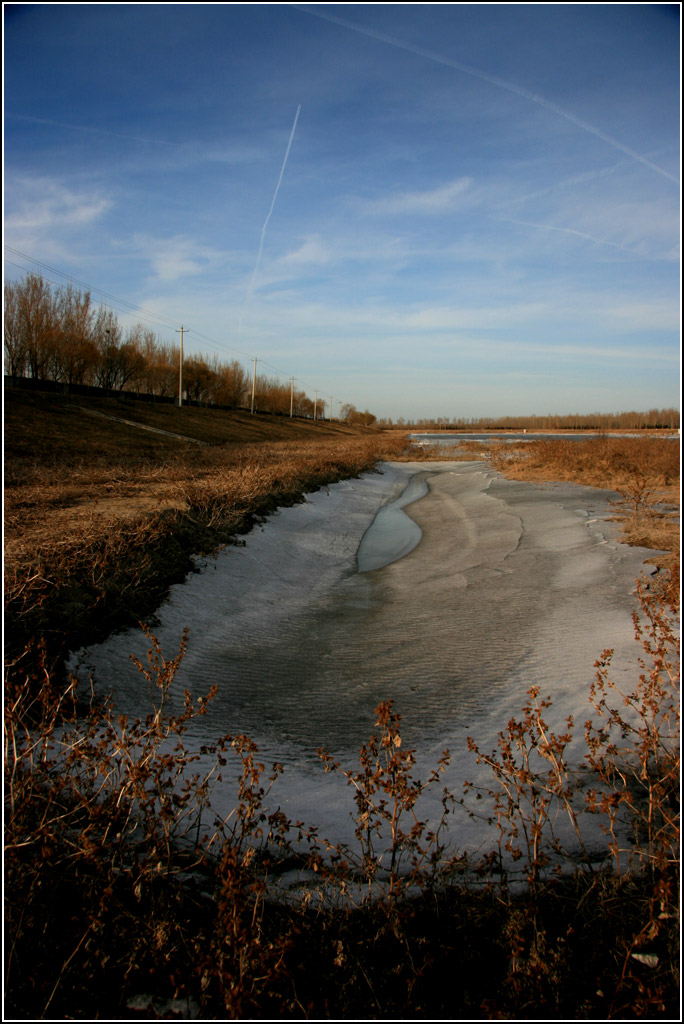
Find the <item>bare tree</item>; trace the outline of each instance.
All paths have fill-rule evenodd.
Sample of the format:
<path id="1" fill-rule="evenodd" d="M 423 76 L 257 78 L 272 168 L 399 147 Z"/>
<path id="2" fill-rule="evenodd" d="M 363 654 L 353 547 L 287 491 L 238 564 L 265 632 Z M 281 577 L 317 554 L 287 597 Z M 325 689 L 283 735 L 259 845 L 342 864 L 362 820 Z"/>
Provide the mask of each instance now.
<path id="1" fill-rule="evenodd" d="M 295 391 L 293 398 L 293 413 L 298 416 L 312 418 L 314 411 L 314 401 L 308 397 L 304 391 Z"/>
<path id="2" fill-rule="evenodd" d="M 189 400 L 200 402 L 209 401 L 215 386 L 215 373 L 204 356 L 192 356 L 184 358 L 183 364 L 183 381 L 184 389 Z"/>
<path id="3" fill-rule="evenodd" d="M 147 372 L 151 374 L 153 384 L 152 393 L 162 396 L 175 396 L 177 391 L 179 371 L 180 347 L 174 343 L 163 343 L 158 345 L 156 349 L 148 358 L 151 362 Z"/>
<path id="4" fill-rule="evenodd" d="M 55 347 L 53 375 L 55 379 L 71 384 L 83 384 L 93 381 L 98 355 L 98 351 L 93 337 L 96 314 L 92 305 L 89 292 L 83 293 L 76 291 L 70 283 L 66 288 L 57 290 L 55 311 L 58 317 L 57 332 L 57 343 Z"/>
<path id="5" fill-rule="evenodd" d="M 108 390 L 122 390 L 128 382 L 133 382 L 142 373 L 143 363 L 143 356 L 139 343 L 139 327 L 130 330 L 124 342 L 122 330 L 114 313 L 110 310 L 100 309 L 96 319 L 94 332 L 98 353 L 98 359 L 95 370 L 95 379 L 98 386 Z"/>
<path id="6" fill-rule="evenodd" d="M 215 376 L 215 384 L 212 396 L 214 402 L 220 405 L 236 408 L 245 405 L 249 388 L 248 374 L 238 361 L 234 360 L 228 364 L 220 364 L 215 356 L 213 367 Z"/>
<path id="7" fill-rule="evenodd" d="M 55 300 L 49 286 L 40 276 L 29 273 L 24 280 L 6 288 L 5 293 L 6 304 L 5 351 L 10 360 L 10 365 L 36 378 L 50 379 L 57 339 L 57 326 L 58 318 L 55 307 Z"/>
<path id="8" fill-rule="evenodd" d="M 352 425 L 359 425 L 372 426 L 376 421 L 376 416 L 367 410 L 363 412 L 359 412 L 353 404 L 347 403 L 341 407 L 340 414 L 340 419 Z"/>
<path id="9" fill-rule="evenodd" d="M 19 287 L 13 283 L 6 283 L 4 290 L 4 340 L 5 372 L 12 376 L 23 376 L 25 372 L 27 363 L 27 347 L 25 333 L 22 329 L 19 314 Z"/>

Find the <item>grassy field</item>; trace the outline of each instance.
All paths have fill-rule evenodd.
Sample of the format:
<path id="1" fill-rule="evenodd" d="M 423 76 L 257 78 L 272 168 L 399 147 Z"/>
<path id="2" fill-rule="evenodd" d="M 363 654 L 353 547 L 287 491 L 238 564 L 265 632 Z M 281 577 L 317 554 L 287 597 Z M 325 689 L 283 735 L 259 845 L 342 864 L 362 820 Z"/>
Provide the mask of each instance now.
<path id="1" fill-rule="evenodd" d="M 74 688 L 58 671 L 65 650 L 151 615 L 170 584 L 192 570 L 192 556 L 238 539 L 255 521 L 320 485 L 373 468 L 378 459 L 433 458 L 435 453 L 407 450 L 404 436 L 231 413 L 7 394 L 5 424 L 6 492 L 5 867 L 6 927 L 5 1013 L 15 1019 L 280 1019 L 678 1019 L 679 993 L 677 552 L 678 446 L 656 439 L 590 442 L 464 450 L 463 458 L 486 458 L 504 473 L 529 479 L 567 479 L 611 489 L 631 541 L 658 540 L 665 587 L 640 585 L 636 632 L 644 653 L 641 676 L 617 685 L 611 679 L 610 652 L 599 653 L 588 708 L 600 717 L 585 729 L 585 764 L 582 779 L 564 757 L 575 724 L 559 737 L 544 722 L 547 706 L 532 684 L 527 705 L 502 730 L 497 752 L 471 750 L 492 772 L 490 787 L 462 795 L 472 813 L 489 816 L 499 845 L 487 858 L 467 860 L 415 817 L 414 803 L 424 787 L 439 785 L 441 762 L 423 783 L 414 776 L 415 753 L 401 743 L 400 718 L 389 701 L 377 708 L 376 730 L 351 768 L 323 756 L 324 767 L 346 777 L 356 810 L 358 848 L 326 850 L 308 823 L 291 823 L 267 805 L 270 775 L 248 737 L 207 738 L 214 766 L 201 773 L 183 738 L 188 719 L 202 714 L 211 694 L 171 716 L 165 702 L 185 649 L 162 652 L 151 634 L 149 660 L 138 667 L 152 702 L 147 717 L 129 722 Z M 231 757 L 243 772 L 235 809 L 198 843 L 199 814 L 208 815 L 213 780 Z M 560 849 L 554 833 L 557 814 L 576 824 L 579 809 L 604 823 L 606 857 L 579 852 Z M 272 882 L 296 867 L 309 879 L 296 898 L 274 899 Z M 504 857 L 511 856 L 524 886 L 514 885 Z M 445 819 L 460 794 L 444 794 Z M 620 820 L 632 830 L 626 846 Z"/>

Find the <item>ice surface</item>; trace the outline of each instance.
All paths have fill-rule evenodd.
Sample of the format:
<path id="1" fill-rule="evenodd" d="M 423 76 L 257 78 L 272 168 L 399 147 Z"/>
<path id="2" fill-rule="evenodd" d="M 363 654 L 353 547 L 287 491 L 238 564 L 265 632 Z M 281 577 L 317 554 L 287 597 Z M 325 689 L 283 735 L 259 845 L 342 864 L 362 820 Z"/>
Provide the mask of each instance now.
<path id="1" fill-rule="evenodd" d="M 497 733 L 520 707 L 531 684 L 553 697 L 552 722 L 561 726 L 569 713 L 585 721 L 595 660 L 607 646 L 615 649 L 614 673 L 619 679 L 635 670 L 637 654 L 631 618 L 635 580 L 649 551 L 618 545 L 608 499 L 615 495 L 569 484 L 536 485 L 506 480 L 477 463 L 383 463 L 380 473 L 369 473 L 308 495 L 305 503 L 281 510 L 247 536 L 244 547 L 229 547 L 174 589 L 159 611 L 156 633 L 168 658 L 175 654 L 184 627 L 190 628 L 188 650 L 174 686 L 179 707 L 186 687 L 196 698 L 217 682 L 219 691 L 207 714 L 192 724 L 185 740 L 197 746 L 227 732 L 248 734 L 258 743 L 264 762 L 282 761 L 287 769 L 273 790 L 272 807 L 313 824 L 332 839 L 350 839 L 353 795 L 342 779 L 323 773 L 316 751 L 323 746 L 349 765 L 357 764 L 359 748 L 373 730 L 375 706 L 391 697 L 402 717 L 404 743 L 418 749 L 422 778 L 447 746 L 455 759 L 445 779 L 459 798 L 463 779 L 479 777 L 466 738 L 472 734 L 486 751 L 495 748 Z M 99 689 L 111 690 L 118 710 L 138 716 L 146 712 L 147 688 L 128 657 L 132 651 L 144 660 L 148 643 L 140 631 L 128 631 L 73 656 L 81 676 L 93 671 Z M 486 839 L 487 829 L 464 818 L 454 819 L 453 840 L 473 847 Z M 228 780 L 217 804 L 231 806 L 234 790 Z M 439 792 L 425 806 L 426 815 L 439 813 Z"/>
<path id="2" fill-rule="evenodd" d="M 383 567 L 409 554 L 418 544 L 422 537 L 422 532 L 415 522 L 404 513 L 403 508 L 428 494 L 426 479 L 427 474 L 416 474 L 409 479 L 405 489 L 399 498 L 380 509 L 363 537 L 357 553 L 357 566 L 360 573 Z"/>

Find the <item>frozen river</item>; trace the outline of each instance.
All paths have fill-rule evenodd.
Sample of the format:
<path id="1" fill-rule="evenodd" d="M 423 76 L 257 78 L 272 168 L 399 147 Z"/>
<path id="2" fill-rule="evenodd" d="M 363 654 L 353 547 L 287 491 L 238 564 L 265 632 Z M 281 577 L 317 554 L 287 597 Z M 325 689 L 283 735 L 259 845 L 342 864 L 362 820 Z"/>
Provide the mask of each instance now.
<path id="1" fill-rule="evenodd" d="M 487 751 L 495 746 L 497 732 L 520 707 L 531 684 L 552 696 L 559 724 L 572 712 L 580 724 L 588 717 L 588 694 L 596 659 L 607 646 L 615 649 L 615 677 L 634 671 L 637 655 L 631 618 L 635 580 L 649 551 L 618 545 L 607 493 L 565 483 L 536 485 L 506 480 L 479 463 L 393 463 L 307 496 L 306 502 L 280 511 L 248 535 L 244 547 L 228 547 L 173 591 L 158 612 L 157 636 L 168 659 L 176 653 L 183 628 L 189 627 L 188 651 L 175 682 L 177 699 L 188 688 L 196 698 L 218 683 L 218 696 L 186 734 L 190 748 L 227 732 L 248 734 L 259 746 L 264 761 L 283 761 L 286 770 L 273 792 L 273 805 L 320 828 L 331 839 L 349 838 L 352 794 L 342 781 L 324 774 L 315 751 L 322 746 L 351 766 L 373 727 L 375 706 L 391 697 L 402 717 L 404 743 L 416 748 L 424 771 L 447 746 L 455 758 L 446 778 L 458 798 L 462 780 L 478 775 L 465 738 L 471 734 Z M 93 672 L 99 689 L 113 690 L 116 709 L 136 716 L 146 713 L 146 685 L 128 658 L 133 651 L 144 661 L 147 643 L 139 631 L 130 631 L 73 656 L 83 675 Z M 454 820 L 454 839 L 471 846 L 482 840 L 473 823 Z M 233 794 L 228 781 L 218 799 L 229 807 Z"/>

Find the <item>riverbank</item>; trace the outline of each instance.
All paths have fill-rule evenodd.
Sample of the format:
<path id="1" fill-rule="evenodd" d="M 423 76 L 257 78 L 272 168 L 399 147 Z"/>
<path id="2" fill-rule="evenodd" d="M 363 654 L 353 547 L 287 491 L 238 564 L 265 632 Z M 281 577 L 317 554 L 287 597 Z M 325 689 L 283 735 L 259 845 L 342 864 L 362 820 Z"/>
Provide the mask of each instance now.
<path id="1" fill-rule="evenodd" d="M 520 483 L 491 476 L 488 489 L 452 491 L 470 477 L 467 462 L 448 475 L 422 461 L 404 471 L 430 474 L 436 504 L 407 508 L 421 521 L 426 550 L 439 542 L 448 507 L 486 510 L 474 537 L 466 516 L 454 515 L 448 559 L 436 549 L 430 560 L 432 577 L 448 576 L 434 634 L 428 618 L 417 619 L 424 637 L 402 632 L 422 612 L 430 576 L 417 548 L 404 559 L 362 575 L 379 577 L 376 595 L 396 588 L 409 596 L 403 611 L 382 618 L 381 600 L 368 615 L 353 593 L 347 607 L 358 626 L 339 635 L 370 631 L 385 653 L 373 664 L 352 644 L 345 654 L 364 680 L 369 667 L 386 663 L 415 707 L 401 724 L 387 705 L 369 719 L 359 761 L 326 764 L 356 815 L 354 848 L 325 849 L 315 815 L 297 825 L 271 797 L 265 758 L 230 722 L 231 736 L 208 740 L 209 708 L 220 697 L 191 689 L 188 703 L 167 703 L 193 650 L 179 634 L 161 648 L 151 637 L 139 652 L 138 687 L 155 702 L 143 719 L 126 718 L 99 702 L 88 708 L 89 690 L 58 687 L 47 665 L 31 689 L 28 657 L 13 660 L 6 690 L 5 873 L 7 959 L 4 1013 L 16 1018 L 236 1018 L 606 1019 L 638 1016 L 671 1019 L 678 1016 L 677 752 L 667 731 L 676 714 L 662 679 L 677 675 L 671 614 L 653 587 L 636 595 L 643 631 L 644 683 L 619 671 L 616 683 L 630 690 L 650 745 L 623 729 L 614 712 L 607 713 L 605 741 L 593 734 L 582 789 L 567 757 L 564 734 L 549 737 L 546 707 L 529 694 L 489 749 L 483 739 L 479 755 L 492 774 L 484 788 L 463 795 L 476 815 L 489 819 L 500 844 L 489 859 L 449 857 L 444 834 L 415 815 L 420 797 L 451 810 L 463 790 L 441 791 L 451 767 L 434 748 L 416 751 L 410 717 L 419 716 L 435 649 L 448 634 L 454 667 L 481 648 L 498 667 L 524 623 L 526 608 L 507 599 L 506 559 L 513 554 L 522 562 L 540 553 L 548 568 L 543 587 L 529 571 L 526 597 L 537 609 L 549 592 L 579 613 L 596 551 L 610 553 L 614 538 L 599 539 L 600 519 L 566 508 L 559 526 L 553 494 L 522 515 Z M 272 548 L 284 595 L 268 605 L 257 607 L 260 627 L 286 613 L 294 581 L 279 567 L 285 555 L 294 569 L 307 552 L 310 532 L 294 529 L 328 493 L 307 489 L 351 465 L 359 474 L 383 454 L 357 437 L 351 457 L 317 445 L 298 472 L 279 445 L 262 476 L 258 447 L 241 461 L 184 464 L 182 509 L 136 519 L 100 516 L 90 532 L 67 517 L 84 509 L 52 491 L 12 492 L 12 540 L 30 537 L 34 519 L 50 525 L 38 558 L 27 543 L 24 565 L 13 548 L 11 606 L 34 641 L 45 639 L 53 655 L 90 622 L 109 633 L 116 609 L 131 618 L 140 595 L 166 594 L 163 566 L 191 561 L 199 530 L 208 554 L 243 525 L 248 546 L 225 549 L 225 557 L 249 555 L 251 543 L 272 542 L 273 508 L 280 494 L 300 548 L 279 542 Z M 628 873 L 621 853 L 615 862 L 569 858 L 561 878 L 546 873 L 547 856 L 556 856 L 556 810 L 584 800 L 585 817 L 610 826 L 623 813 L 637 826 Z M 459 635 L 459 596 L 467 607 L 480 583 L 502 610 L 523 615 L 493 636 L 486 617 L 480 635 Z M 219 777 L 238 764 L 238 802 L 214 809 L 214 842 L 197 844 L 199 817 L 213 801 Z M 138 471 L 102 458 L 99 495 L 124 499 Z M 308 664 L 316 684 L 331 667 L 284 630 L 273 652 Z M 66 442 L 54 467 L 38 448 L 30 455 L 32 472 L 82 473 L 67 452 L 98 450 Z M 623 707 L 608 680 L 612 664 L 597 650 L 599 681 L 592 694 L 599 707 Z M 273 900 L 270 880 L 303 868 L 318 881 Z M 422 655 L 419 691 L 400 670 L 413 644 Z M 181 464 L 166 450 L 148 462 L 146 481 Z M 336 547 L 330 533 L 323 547 L 339 563 L 352 556 L 356 535 Z M 477 663 L 463 676 L 463 694 L 479 694 L 483 673 Z M 514 855 L 528 885 L 513 888 L 502 855 Z M 249 687 L 250 702 L 280 676 L 260 672 Z M 337 619 L 319 607 L 318 628 L 334 640 Z M 339 685 L 329 692 L 330 719 L 349 697 Z M 194 609 L 200 626 L 212 610 L 213 598 L 199 597 Z M 288 840 L 313 844 L 305 865 L 295 857 Z M 581 619 L 581 630 L 598 628 L 606 607 Z M 308 704 L 294 691 L 291 709 L 300 719 Z M 575 562 L 577 532 L 593 543 Z M 574 655 L 572 637 L 560 638 L 566 663 Z M 244 634 L 243 668 L 251 662 L 249 634 Z M 354 725 L 354 714 L 342 717 L 341 736 Z M 519 526 L 537 517 L 536 534 Z M 492 560 L 478 564 L 479 548 Z"/>
<path id="2" fill-rule="evenodd" d="M 287 768 L 273 796 L 289 818 L 315 824 L 332 842 L 354 841 L 345 783 L 322 776 L 317 751 L 321 747 L 350 763 L 373 728 L 375 706 L 391 698 L 400 712 L 406 737 L 427 765 L 447 746 L 455 755 L 443 781 L 456 793 L 466 777 L 477 782 L 466 738 L 494 746 L 500 726 L 520 709 L 533 682 L 554 701 L 550 727 L 560 730 L 567 716 L 583 714 L 596 658 L 605 647 L 613 648 L 613 669 L 622 676 L 636 670 L 639 651 L 633 639 L 634 586 L 653 551 L 619 543 L 619 525 L 611 520 L 614 494 L 572 484 L 533 484 L 508 481 L 478 462 L 380 462 L 378 471 L 332 485 L 275 514 L 244 538 L 244 543 L 203 561 L 202 569 L 174 588 L 156 614 L 155 635 L 163 651 L 175 651 L 185 629 L 188 633 L 186 653 L 169 694 L 170 707 L 179 709 L 186 690 L 195 700 L 217 684 L 219 690 L 204 716 L 188 726 L 187 737 L 197 745 L 226 732 L 250 735 L 266 763 L 279 762 Z M 103 698 L 115 679 L 114 710 L 134 718 L 144 713 L 139 677 L 130 655 L 145 663 L 149 642 L 137 627 L 74 654 L 70 667 L 86 683 L 91 676 Z M 452 844 L 473 850 L 487 843 L 487 833 L 463 815 L 450 825 Z M 234 798 L 234 779 L 224 772 L 226 787 L 214 790 L 214 808 L 228 814 Z M 421 803 L 421 815 L 432 828 L 442 812 L 438 795 Z M 406 549 L 402 519 L 418 533 Z M 364 561 L 367 546 L 376 559 L 370 568 Z M 398 520 L 386 517 L 394 507 Z"/>
<path id="3" fill-rule="evenodd" d="M 325 757 L 324 765 L 347 800 L 294 821 L 278 787 L 293 767 L 266 769 L 267 754 L 239 733 L 215 740 L 211 708 L 224 687 L 205 698 L 198 686 L 179 705 L 174 688 L 196 683 L 197 663 L 185 681 L 181 671 L 193 653 L 188 638 L 170 649 L 147 637 L 150 656 L 137 659 L 138 694 L 151 696 L 154 709 L 143 718 L 97 702 L 90 714 L 74 713 L 71 693 L 56 709 L 49 689 L 31 734 L 10 699 L 6 871 L 7 926 L 11 944 L 6 991 L 8 1016 L 227 1019 L 395 1019 L 578 1019 L 671 1018 L 677 1014 L 677 819 L 671 803 L 678 787 L 678 754 L 672 743 L 677 707 L 662 678 L 674 674 L 672 621 L 661 604 L 642 589 L 638 603 L 645 633 L 643 686 L 606 656 L 590 703 L 595 711 L 622 703 L 608 677 L 629 688 L 639 736 L 625 712 L 610 712 L 601 733 L 589 733 L 585 772 L 578 771 L 569 721 L 553 730 L 553 711 L 540 690 L 531 691 L 500 733 L 501 743 L 467 741 L 471 754 L 489 774 L 470 777 L 464 799 L 478 826 L 484 822 L 494 843 L 487 850 L 456 851 L 444 827 L 461 808 L 449 757 L 415 748 L 415 732 L 386 701 L 376 709 L 358 760 Z M 437 598 L 459 590 L 468 608 L 478 585 L 512 558 L 560 560 L 544 585 L 529 571 L 529 593 L 577 608 L 595 552 L 605 553 L 598 521 L 563 507 L 572 488 L 553 493 L 534 511 L 521 508 L 537 489 L 504 482 L 471 464 L 426 467 L 421 463 L 402 466 L 405 480 L 426 473 L 435 501 L 406 506 L 422 523 L 423 539 L 410 555 L 361 576 L 416 593 L 408 620 L 390 612 L 386 654 L 406 640 L 403 629 L 421 610 L 450 550 L 458 576 Z M 320 522 L 330 526 L 330 501 L 341 484 L 281 513 L 249 536 L 246 548 L 225 550 L 226 561 L 250 558 L 252 568 L 239 583 L 249 584 L 259 566 L 268 584 L 257 605 L 254 635 L 237 623 L 249 664 L 271 616 L 289 611 L 274 591 L 274 572 L 285 590 L 302 591 L 289 573 L 311 549 L 312 506 L 327 506 Z M 248 687 L 250 701 L 272 705 L 268 684 L 288 694 L 294 681 L 282 675 L 287 656 L 278 638 L 275 673 L 258 672 Z M 611 863 L 584 828 L 592 819 L 620 836 L 631 819 L 638 829 Z M 216 610 L 221 634 L 232 625 L 223 608 L 213 609 L 225 587 L 184 604 L 210 636 L 217 631 L 206 618 Z M 342 516 L 348 531 L 336 546 L 330 529 L 320 546 L 341 564 L 350 559 L 365 525 Z M 352 809 L 350 844 L 339 845 L 320 824 L 322 810 L 338 820 Z M 482 659 L 476 659 L 463 691 L 448 702 L 462 713 L 465 695 L 483 688 Z M 340 718 L 344 735 L 354 722 L 341 713 L 347 687 L 338 684 L 327 698 L 328 717 Z M 310 638 L 294 637 L 314 670 L 326 666 Z M 582 805 L 582 844 L 568 843 L 565 829 Z M 225 806 L 219 787 L 238 768 L 236 801 Z M 458 637 L 464 608 L 446 608 L 447 632 Z M 343 636 L 365 635 L 378 605 Z M 516 636 L 501 629 L 495 656 L 500 660 Z M 447 640 L 443 623 L 427 642 L 433 652 Z M 445 519 L 456 519 L 457 533 L 442 549 Z M 506 693 L 479 694 L 506 713 Z M 472 637 L 461 637 L 461 656 L 479 651 Z M 438 809 L 438 820 L 424 815 L 426 796 Z M 424 658 L 413 678 L 423 682 L 429 663 Z M 486 492 L 496 483 L 508 490 L 506 498 Z M 311 704 L 299 699 L 289 709 L 310 712 Z M 540 610 L 528 606 L 517 627 Z M 645 770 L 657 750 L 658 772 Z M 421 686 L 418 717 L 428 706 Z M 119 684 L 124 661 L 111 667 Z M 449 517 L 444 505 L 468 511 Z"/>
<path id="4" fill-rule="evenodd" d="M 446 457 L 464 460 L 478 459 L 510 479 L 540 483 L 564 481 L 615 492 L 612 498 L 615 518 L 621 525 L 624 543 L 653 548 L 661 553 L 651 560 L 662 569 L 672 573 L 678 587 L 680 536 L 680 439 L 668 433 L 660 436 L 597 436 L 568 441 L 556 435 L 544 439 L 500 442 L 493 440 L 486 442 L 459 440 L 456 448 L 440 445 L 422 448 L 421 458 L 439 460 Z"/>
<path id="5" fill-rule="evenodd" d="M 402 452 L 407 440 L 351 430 L 343 425 L 294 422 L 204 410 L 153 409 L 135 406 L 125 416 L 175 426 L 202 447 L 165 434 L 151 434 L 117 418 L 95 418 L 52 397 L 9 393 L 5 428 L 5 601 L 6 657 L 11 673 L 35 673 L 40 658 L 47 659 L 50 674 L 58 673 L 66 651 L 151 616 L 171 585 L 193 570 L 195 558 L 236 540 L 277 508 L 301 501 L 306 492 L 372 468 L 379 459 Z M 115 399 L 105 407 L 118 411 Z"/>
<path id="6" fill-rule="evenodd" d="M 5 581 L 7 657 L 11 671 L 26 672 L 41 644 L 52 670 L 60 665 L 65 651 L 151 616 L 170 586 L 192 571 L 194 555 L 208 554 L 241 536 L 275 508 L 299 501 L 305 492 L 370 468 L 380 459 L 440 459 L 444 454 L 415 448 L 403 432 L 357 432 L 343 424 L 300 421 L 210 410 L 158 407 L 107 400 L 81 400 L 82 410 L 64 398 L 9 391 L 5 399 Z M 456 459 L 479 459 L 509 477 L 534 480 L 567 480 L 617 491 L 615 515 L 622 519 L 627 541 L 661 551 L 658 564 L 677 573 L 679 538 L 679 460 L 677 443 L 648 437 L 493 446 L 463 441 Z M 157 435 L 144 428 L 164 429 Z"/>

